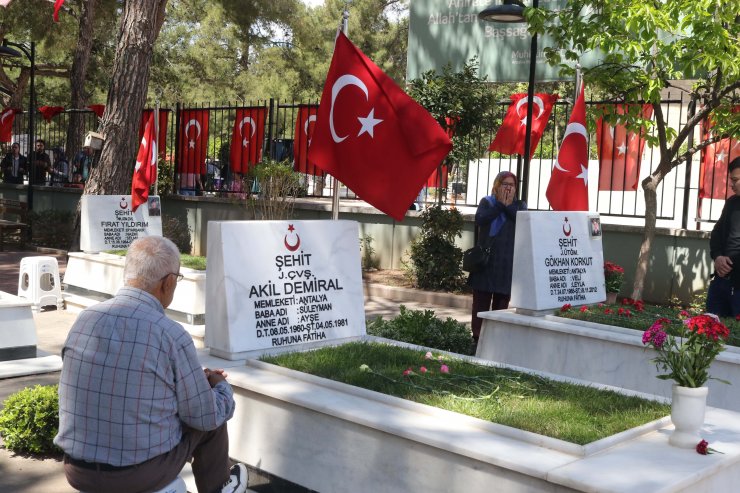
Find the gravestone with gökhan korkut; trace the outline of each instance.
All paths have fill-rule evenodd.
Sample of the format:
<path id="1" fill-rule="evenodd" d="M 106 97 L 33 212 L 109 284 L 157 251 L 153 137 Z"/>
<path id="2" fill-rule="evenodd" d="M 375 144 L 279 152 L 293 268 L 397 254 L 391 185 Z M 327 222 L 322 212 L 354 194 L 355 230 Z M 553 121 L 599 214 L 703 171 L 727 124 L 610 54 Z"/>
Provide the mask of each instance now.
<path id="1" fill-rule="evenodd" d="M 208 247 L 205 343 L 212 355 L 231 360 L 244 358 L 252 354 L 289 347 L 300 349 L 344 339 L 363 336 L 365 332 L 364 301 L 361 276 L 358 223 L 352 221 L 240 221 L 208 222 Z"/>
<path id="2" fill-rule="evenodd" d="M 511 298 L 510 307 L 516 308 L 518 312 L 533 314 L 540 312 L 547 313 L 566 304 L 581 305 L 602 302 L 606 299 L 603 267 L 604 263 L 600 220 L 597 214 L 585 212 L 521 211 L 517 214 Z"/>

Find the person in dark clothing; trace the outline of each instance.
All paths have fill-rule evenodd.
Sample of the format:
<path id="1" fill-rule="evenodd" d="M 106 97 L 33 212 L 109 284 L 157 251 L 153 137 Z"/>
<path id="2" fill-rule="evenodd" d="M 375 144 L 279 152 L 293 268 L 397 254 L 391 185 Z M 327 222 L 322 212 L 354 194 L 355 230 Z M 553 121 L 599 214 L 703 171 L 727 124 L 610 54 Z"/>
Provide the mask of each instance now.
<path id="1" fill-rule="evenodd" d="M 516 199 L 517 177 L 512 173 L 504 170 L 496 176 L 492 188 L 491 195 L 484 197 L 480 202 L 475 215 L 475 223 L 477 230 L 477 237 L 480 244 L 491 247 L 491 254 L 485 269 L 470 274 L 467 284 L 473 288 L 472 327 L 473 337 L 477 344 L 483 320 L 476 316 L 478 312 L 508 308 L 510 298 L 512 277 L 515 229 L 517 211 L 526 210 L 526 203 Z"/>
<path id="2" fill-rule="evenodd" d="M 7 153 L 0 164 L 3 174 L 3 181 L 6 183 L 23 184 L 23 179 L 27 169 L 27 161 L 26 157 L 20 154 L 20 144 L 16 142 L 12 144 L 10 153 Z"/>
<path id="3" fill-rule="evenodd" d="M 31 159 L 32 167 L 29 177 L 29 181 L 34 185 L 47 185 L 47 173 L 51 168 L 51 161 L 45 149 L 45 141 L 42 139 L 36 139 L 36 149 Z"/>
<path id="4" fill-rule="evenodd" d="M 729 177 L 734 195 L 728 198 L 724 206 L 719 219 L 713 228 L 710 239 L 710 255 L 714 262 L 714 270 L 713 277 L 708 289 L 706 308 L 707 312 L 723 317 L 727 317 L 740 315 L 740 156 L 731 161 L 728 167 Z"/>

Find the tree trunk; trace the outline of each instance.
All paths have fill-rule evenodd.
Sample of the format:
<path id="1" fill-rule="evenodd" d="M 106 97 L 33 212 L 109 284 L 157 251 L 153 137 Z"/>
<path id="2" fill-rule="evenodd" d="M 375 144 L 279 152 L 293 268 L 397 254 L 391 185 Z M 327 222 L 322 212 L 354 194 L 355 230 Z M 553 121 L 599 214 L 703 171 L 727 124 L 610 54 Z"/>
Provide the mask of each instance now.
<path id="1" fill-rule="evenodd" d="M 105 138 L 99 162 L 93 169 L 85 185 L 84 194 L 104 195 L 109 194 L 129 194 L 135 156 L 137 150 L 138 130 L 146 98 L 149 79 L 149 71 L 154 45 L 164 20 L 167 0 L 127 0 L 123 5 L 113 70 L 101 130 Z M 73 250 L 79 247 L 80 220 L 80 207 L 78 203 L 75 225 Z"/>
<path id="2" fill-rule="evenodd" d="M 93 41 L 95 12 L 98 0 L 89 0 L 82 2 L 78 36 L 70 77 L 70 109 L 84 109 L 87 105 L 87 95 L 84 89 Z M 84 122 L 83 115 L 76 111 L 71 111 L 69 120 L 66 143 L 66 153 L 71 162 L 81 147 L 84 129 Z"/>
<path id="3" fill-rule="evenodd" d="M 643 181 L 642 186 L 643 187 L 646 207 L 645 214 L 645 222 L 644 231 L 634 278 L 633 287 L 632 298 L 636 300 L 642 299 L 642 295 L 653 242 L 655 235 L 657 216 L 657 187 L 660 182 L 651 175 Z"/>
<path id="4" fill-rule="evenodd" d="M 85 187 L 85 194 L 128 194 L 130 185 L 138 139 L 138 130 L 146 98 L 149 79 L 149 71 L 154 45 L 164 19 L 167 0 L 130 0 L 124 3 L 114 64 L 102 125 L 102 132 L 105 138 L 99 163 L 92 171 Z"/>

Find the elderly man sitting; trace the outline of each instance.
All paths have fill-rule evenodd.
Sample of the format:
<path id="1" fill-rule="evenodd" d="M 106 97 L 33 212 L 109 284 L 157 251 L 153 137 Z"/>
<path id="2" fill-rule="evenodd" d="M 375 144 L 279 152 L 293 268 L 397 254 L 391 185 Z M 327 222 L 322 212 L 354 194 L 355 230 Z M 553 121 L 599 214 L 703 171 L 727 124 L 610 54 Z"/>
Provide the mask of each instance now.
<path id="1" fill-rule="evenodd" d="M 152 492 L 175 480 L 186 461 L 190 461 L 199 493 L 246 491 L 247 469 L 242 463 L 229 468 L 227 422 L 232 417 L 235 406 L 232 389 L 223 370 L 204 370 L 199 363 L 192 339 L 182 326 L 165 316 L 164 310 L 172 301 L 177 282 L 182 278 L 177 247 L 167 238 L 152 236 L 135 240 L 129 248 L 124 267 L 124 287 L 111 299 L 82 311 L 70 331 L 62 350 L 63 366 L 59 388 L 60 426 L 54 442 L 65 451 L 64 468 L 69 485 L 86 492 L 127 493 Z"/>

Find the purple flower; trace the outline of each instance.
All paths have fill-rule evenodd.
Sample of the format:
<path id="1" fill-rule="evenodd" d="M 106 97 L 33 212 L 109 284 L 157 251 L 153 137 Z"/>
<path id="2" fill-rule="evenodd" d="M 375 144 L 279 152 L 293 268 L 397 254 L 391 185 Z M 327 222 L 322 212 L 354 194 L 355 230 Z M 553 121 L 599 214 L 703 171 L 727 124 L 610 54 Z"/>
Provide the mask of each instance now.
<path id="1" fill-rule="evenodd" d="M 662 330 L 657 330 L 654 334 L 652 342 L 656 349 L 660 349 L 665 341 L 667 337 L 667 333 Z"/>

